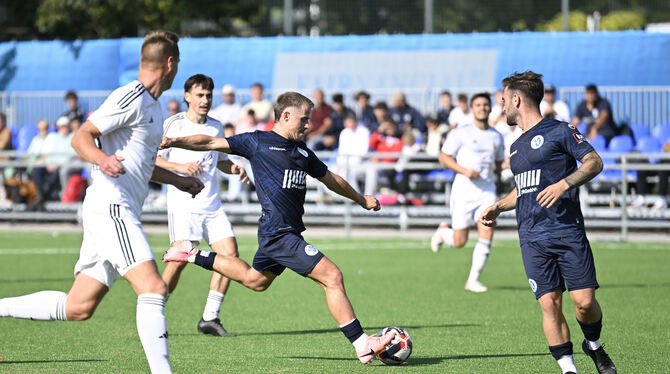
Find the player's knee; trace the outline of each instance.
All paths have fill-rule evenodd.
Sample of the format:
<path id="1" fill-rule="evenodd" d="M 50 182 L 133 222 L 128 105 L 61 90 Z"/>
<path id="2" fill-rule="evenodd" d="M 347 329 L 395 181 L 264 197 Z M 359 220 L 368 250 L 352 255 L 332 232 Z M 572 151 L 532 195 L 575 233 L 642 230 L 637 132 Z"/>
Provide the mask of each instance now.
<path id="1" fill-rule="evenodd" d="M 589 298 L 583 298 L 579 300 L 575 300 L 575 305 L 579 313 L 585 314 L 589 312 L 595 307 L 596 303 L 594 298 L 593 298 L 587 297 Z"/>
<path id="2" fill-rule="evenodd" d="M 244 283 L 245 286 L 250 289 L 257 292 L 261 292 L 265 291 L 269 287 L 269 283 L 261 281 L 251 281 L 253 282 L 248 282 Z"/>
<path id="3" fill-rule="evenodd" d="M 335 267 L 332 269 L 327 273 L 325 278 L 327 287 L 342 287 L 343 285 L 343 275 L 339 268 Z"/>
<path id="4" fill-rule="evenodd" d="M 163 279 L 159 278 L 155 279 L 157 280 L 153 280 L 150 284 L 147 284 L 147 288 L 145 292 L 141 292 L 144 293 L 150 293 L 159 294 L 165 296 L 167 295 L 168 288 L 166 283 Z"/>
<path id="5" fill-rule="evenodd" d="M 92 317 L 96 307 L 96 304 L 93 302 L 84 302 L 82 303 L 77 303 L 75 304 L 67 303 L 66 308 L 66 316 L 68 321 L 82 321 L 87 320 Z"/>
<path id="6" fill-rule="evenodd" d="M 464 247 L 467 242 L 467 238 L 462 239 L 460 238 L 454 238 L 454 247 L 456 248 L 460 248 Z"/>

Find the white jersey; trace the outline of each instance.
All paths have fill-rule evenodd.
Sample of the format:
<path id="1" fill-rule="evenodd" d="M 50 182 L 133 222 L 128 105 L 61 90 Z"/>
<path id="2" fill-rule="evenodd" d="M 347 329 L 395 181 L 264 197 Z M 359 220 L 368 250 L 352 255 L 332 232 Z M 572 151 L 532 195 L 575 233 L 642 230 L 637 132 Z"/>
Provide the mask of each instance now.
<path id="1" fill-rule="evenodd" d="M 442 152 L 453 157 L 458 164 L 466 168 L 479 171 L 479 178 L 471 179 L 459 173 L 456 174 L 452 187 L 452 193 L 467 194 L 473 187 L 483 191 L 495 191 L 494 171 L 496 162 L 502 162 L 504 158 L 504 140 L 501 134 L 493 128 L 483 130 L 471 124 L 467 124 L 456 128 L 449 132 L 447 139 L 442 148 Z"/>
<path id="2" fill-rule="evenodd" d="M 219 188 L 216 176 L 218 162 L 227 159 L 227 154 L 217 151 L 194 151 L 178 148 L 168 148 L 160 151 L 159 155 L 168 161 L 178 163 L 198 162 L 203 169 L 202 174 L 198 176 L 205 186 L 194 198 L 188 193 L 182 191 L 171 185 L 167 185 L 167 204 L 168 212 L 196 212 L 203 213 L 215 211 L 221 208 L 222 204 L 219 195 Z M 174 115 L 167 119 L 164 124 L 164 137 L 178 137 L 202 134 L 217 137 L 223 137 L 223 128 L 220 122 L 208 116 L 205 123 L 201 124 L 192 121 L 187 117 L 185 111 Z"/>
<path id="3" fill-rule="evenodd" d="M 94 205 L 118 204 L 127 207 L 139 217 L 143 203 L 147 195 L 150 181 L 155 165 L 155 159 L 162 135 L 162 109 L 158 101 L 149 94 L 141 82 L 136 80 L 115 90 L 95 112 L 88 119 L 103 134 L 96 140 L 100 149 L 107 154 L 123 157 L 121 162 L 126 174 L 119 174 L 117 179 L 104 174 L 96 164 L 90 173 L 93 181 L 86 191 L 85 202 Z"/>

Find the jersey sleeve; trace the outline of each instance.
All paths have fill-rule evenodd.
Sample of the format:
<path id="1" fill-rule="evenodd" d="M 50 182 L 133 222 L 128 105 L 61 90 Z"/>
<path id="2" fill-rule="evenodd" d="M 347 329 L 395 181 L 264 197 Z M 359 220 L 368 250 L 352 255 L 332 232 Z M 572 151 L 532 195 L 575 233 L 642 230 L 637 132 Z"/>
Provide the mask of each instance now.
<path id="1" fill-rule="evenodd" d="M 126 126 L 130 123 L 137 117 L 138 109 L 137 105 L 141 100 L 136 100 L 130 105 L 120 106 L 112 100 L 108 99 L 95 111 L 91 115 L 88 119 L 103 135 L 107 134 L 119 128 Z"/>
<path id="2" fill-rule="evenodd" d="M 566 152 L 577 160 L 581 160 L 587 153 L 594 151 L 594 149 L 582 134 L 577 129 L 565 122 L 562 122 L 557 125 L 558 129 L 557 129 L 560 147 Z"/>
<path id="3" fill-rule="evenodd" d="M 449 132 L 446 140 L 441 149 L 442 152 L 455 158 L 458 151 L 461 146 L 461 141 L 459 135 L 460 131 L 456 129 Z"/>
<path id="4" fill-rule="evenodd" d="M 232 154 L 238 155 L 246 158 L 250 160 L 252 159 L 257 147 L 258 143 L 258 132 L 253 132 L 251 133 L 245 133 L 239 134 L 226 138 L 229 144 Z"/>
<path id="5" fill-rule="evenodd" d="M 319 178 L 324 177 L 328 170 L 328 167 L 317 157 L 313 151 L 306 147 L 308 154 L 308 163 L 307 174 L 315 178 Z"/>
<path id="6" fill-rule="evenodd" d="M 163 124 L 163 136 L 167 137 L 171 137 L 174 136 L 174 131 L 169 131 L 172 129 L 177 125 L 174 124 L 175 118 L 173 117 L 169 117 L 171 118 L 166 119 Z M 167 148 L 159 150 L 157 155 L 163 158 L 164 159 L 169 161 L 169 157 L 171 148 Z"/>

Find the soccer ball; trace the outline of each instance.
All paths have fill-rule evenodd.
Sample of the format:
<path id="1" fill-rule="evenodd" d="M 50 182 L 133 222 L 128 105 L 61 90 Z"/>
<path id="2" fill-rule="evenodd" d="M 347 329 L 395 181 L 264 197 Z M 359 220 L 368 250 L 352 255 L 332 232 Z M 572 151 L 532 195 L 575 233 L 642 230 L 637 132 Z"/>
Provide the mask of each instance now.
<path id="1" fill-rule="evenodd" d="M 376 336 L 381 336 L 390 331 L 396 331 L 396 334 L 392 341 L 382 350 L 378 354 L 379 359 L 384 363 L 388 365 L 399 365 L 406 361 L 410 357 L 412 350 L 412 342 L 408 333 L 401 328 L 392 326 L 382 329 Z"/>

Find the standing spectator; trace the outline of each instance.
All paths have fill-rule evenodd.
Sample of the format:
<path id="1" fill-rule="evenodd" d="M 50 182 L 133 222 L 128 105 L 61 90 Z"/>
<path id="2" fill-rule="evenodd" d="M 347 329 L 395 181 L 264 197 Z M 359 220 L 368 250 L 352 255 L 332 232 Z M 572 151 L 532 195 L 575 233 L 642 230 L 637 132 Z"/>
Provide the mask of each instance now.
<path id="1" fill-rule="evenodd" d="M 355 116 L 355 113 L 349 108 L 344 105 L 343 100 L 343 96 L 341 93 L 337 93 L 332 96 L 333 104 L 333 110 L 330 115 L 330 116 L 325 119 L 322 127 L 326 129 L 322 133 L 323 135 L 321 139 L 314 142 L 314 150 L 334 150 L 338 148 L 339 144 L 339 136 L 344 127 L 343 123 L 346 116 L 351 114 Z"/>
<path id="2" fill-rule="evenodd" d="M 359 186 L 358 179 L 364 175 L 364 170 L 361 166 L 363 165 L 363 156 L 368 152 L 370 132 L 367 127 L 357 120 L 355 114 L 348 113 L 344 119 L 344 127 L 339 136 L 339 143 L 340 145 L 338 150 L 337 165 L 338 174 L 343 175 L 359 190 Z"/>
<path id="3" fill-rule="evenodd" d="M 432 114 L 426 117 L 427 137 L 424 150 L 428 154 L 435 157 L 438 157 L 445 137 L 449 129 L 448 124 L 440 122 L 440 118 L 439 114 Z"/>
<path id="4" fill-rule="evenodd" d="M 167 107 L 167 111 L 168 117 L 170 117 L 180 112 L 181 112 L 180 103 L 180 102 L 174 99 L 173 99 L 168 102 Z"/>
<path id="5" fill-rule="evenodd" d="M 391 107 L 389 111 L 390 115 L 396 123 L 401 133 L 408 127 L 418 131 L 418 135 L 423 135 L 426 133 L 426 129 L 423 117 L 417 110 L 408 104 L 404 93 L 398 92 L 391 97 Z"/>
<path id="6" fill-rule="evenodd" d="M 59 187 L 65 186 L 68 175 L 67 174 L 68 168 L 66 164 L 73 159 L 76 154 L 71 145 L 72 134 L 70 128 L 70 122 L 67 117 L 63 116 L 56 121 L 57 132 L 51 133 L 46 137 L 42 146 L 42 156 L 37 160 L 46 163 L 46 166 L 33 168 L 33 179 L 38 189 L 38 201 L 44 201 L 49 200 L 54 192 L 57 192 Z"/>
<path id="7" fill-rule="evenodd" d="M 444 91 L 440 93 L 439 100 L 440 109 L 438 110 L 437 115 L 438 123 L 448 125 L 449 123 L 448 119 L 451 112 L 454 108 L 452 100 L 452 94 L 448 91 Z"/>
<path id="8" fill-rule="evenodd" d="M 463 94 L 459 94 L 457 101 L 457 106 L 452 110 L 448 120 L 450 128 L 452 129 L 462 125 L 469 124 L 473 123 L 473 116 L 469 112 L 467 95 Z"/>
<path id="9" fill-rule="evenodd" d="M 311 144 L 320 141 L 327 128 L 323 126 L 325 119 L 329 117 L 333 111 L 333 108 L 325 102 L 324 93 L 321 89 L 316 89 L 313 94 L 315 106 L 311 114 L 310 121 L 310 125 L 306 133 L 306 142 Z"/>
<path id="10" fill-rule="evenodd" d="M 565 102 L 556 99 L 556 89 L 554 85 L 548 83 L 545 87 L 544 98 L 540 104 L 540 110 L 543 117 L 545 117 L 549 115 L 553 115 L 556 120 L 564 122 L 570 122 L 570 111 L 568 106 Z"/>
<path id="11" fill-rule="evenodd" d="M 222 95 L 223 103 L 212 110 L 209 115 L 224 124 L 230 123 L 234 124 L 240 116 L 241 106 L 235 102 L 235 89 L 233 85 L 228 84 L 222 87 Z"/>
<path id="12" fill-rule="evenodd" d="M 572 126 L 577 127 L 580 122 L 586 124 L 586 129 L 585 133 L 588 139 L 593 140 L 597 134 L 602 135 L 606 140 L 607 144 L 609 144 L 610 139 L 617 135 L 618 130 L 613 117 L 611 106 L 608 100 L 599 96 L 598 90 L 596 84 L 590 84 L 585 87 L 585 100 L 578 105 L 572 120 Z"/>
<path id="13" fill-rule="evenodd" d="M 262 84 L 258 83 L 253 83 L 250 89 L 250 94 L 252 101 L 246 104 L 241 110 L 242 115 L 246 114 L 250 108 L 254 111 L 257 121 L 265 123 L 270 119 L 270 115 L 273 108 L 272 103 L 264 98 L 263 91 L 264 89 Z"/>
<path id="14" fill-rule="evenodd" d="M 403 148 L 403 143 L 401 139 L 395 135 L 398 133 L 397 125 L 391 117 L 386 117 L 380 124 L 378 130 L 371 134 L 369 144 L 369 148 L 371 152 L 377 152 L 400 153 Z M 366 171 L 365 195 L 370 195 L 377 194 L 378 179 L 386 179 L 390 188 L 394 189 L 396 170 L 393 168 L 385 168 L 380 170 L 379 165 L 383 163 L 397 163 L 397 157 L 373 157 Z"/>
<path id="15" fill-rule="evenodd" d="M 78 106 L 78 98 L 77 94 L 73 91 L 68 91 L 64 97 L 68 108 L 68 110 L 61 115 L 66 117 L 70 120 L 78 118 L 80 122 L 83 121 L 83 113 L 82 109 Z"/>
<path id="16" fill-rule="evenodd" d="M 370 95 L 364 91 L 360 91 L 354 96 L 356 103 L 355 112 L 359 122 L 361 122 L 369 131 L 373 131 L 377 129 L 378 123 L 372 108 L 369 103 Z"/>

